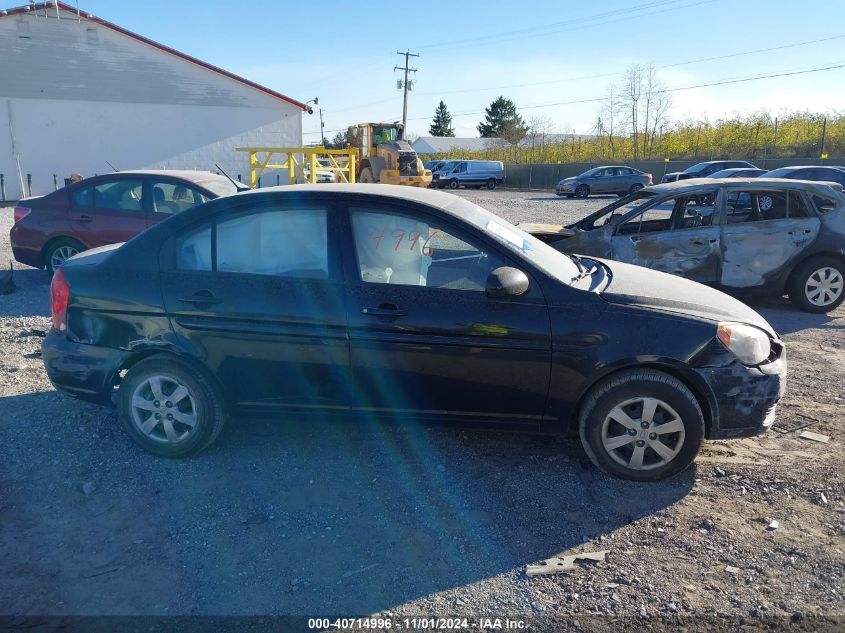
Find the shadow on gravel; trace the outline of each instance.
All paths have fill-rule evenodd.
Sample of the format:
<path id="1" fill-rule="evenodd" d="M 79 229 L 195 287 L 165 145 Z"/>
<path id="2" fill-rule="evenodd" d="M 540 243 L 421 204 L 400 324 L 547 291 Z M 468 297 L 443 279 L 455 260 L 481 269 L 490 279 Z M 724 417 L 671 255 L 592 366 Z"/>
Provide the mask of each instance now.
<path id="1" fill-rule="evenodd" d="M 581 199 L 573 197 L 563 196 L 552 195 L 548 196 L 538 196 L 526 198 L 526 200 L 541 201 L 550 201 L 575 202 L 582 203 L 587 199 Z M 619 197 L 615 195 L 595 195 L 593 196 L 589 196 L 589 199 L 610 200 L 617 200 Z"/>
<path id="2" fill-rule="evenodd" d="M 23 269 L 15 269 L 13 278 L 16 288 L 13 293 L 6 295 L 0 295 L 0 316 L 9 317 L 50 316 L 50 301 L 49 297 L 50 279 L 45 271 L 27 267 Z"/>
<path id="3" fill-rule="evenodd" d="M 663 483 L 637 484 L 605 477 L 587 463 L 576 441 L 509 433 L 333 423 L 310 419 L 297 422 L 232 421 L 216 444 L 202 456 L 185 460 L 158 459 L 139 451 L 121 431 L 112 412 L 48 392 L 0 399 L 6 420 L 0 427 L 0 440 L 7 448 L 0 469 L 0 552 L 8 572 L 0 582 L 0 613 L 85 614 L 368 614 L 442 591 L 512 572 L 523 574 L 524 565 L 551 556 L 669 507 L 688 494 L 693 485 L 694 471 Z M 619 542 L 586 545 L 589 550 L 619 548 Z"/>
<path id="4" fill-rule="evenodd" d="M 841 330 L 845 329 L 845 325 L 835 323 L 833 317 L 828 314 L 817 314 L 805 312 L 798 309 L 787 298 L 764 298 L 738 297 L 762 315 L 772 326 L 779 335 L 784 335 L 812 328 L 824 331 Z"/>

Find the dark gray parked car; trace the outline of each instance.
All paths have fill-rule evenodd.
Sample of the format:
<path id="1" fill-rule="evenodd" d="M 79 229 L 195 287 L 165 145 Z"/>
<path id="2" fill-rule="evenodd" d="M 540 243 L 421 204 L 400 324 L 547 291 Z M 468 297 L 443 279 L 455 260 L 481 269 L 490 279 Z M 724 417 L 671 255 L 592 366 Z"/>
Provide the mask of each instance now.
<path id="1" fill-rule="evenodd" d="M 662 183 L 674 182 L 680 180 L 696 178 L 712 177 L 715 173 L 726 169 L 735 168 L 756 168 L 756 166 L 746 161 L 736 160 L 721 160 L 719 161 L 706 161 L 695 164 L 680 172 L 671 172 L 664 175 L 662 179 Z"/>
<path id="2" fill-rule="evenodd" d="M 601 166 L 589 170 L 577 176 L 563 179 L 557 184 L 555 191 L 558 196 L 585 198 L 592 194 L 608 194 L 627 195 L 652 184 L 652 175 L 627 166 Z"/>
<path id="3" fill-rule="evenodd" d="M 806 180 L 826 182 L 835 182 L 845 187 L 845 168 L 834 166 L 791 166 L 772 170 L 766 173 L 764 177 L 771 178 L 780 178 Z"/>
<path id="4" fill-rule="evenodd" d="M 840 185 L 807 181 L 759 178 L 755 179 L 698 179 L 652 186 L 610 205 L 567 227 L 522 224 L 522 228 L 564 252 L 609 258 L 671 273 L 724 289 L 761 292 L 777 296 L 787 295 L 797 307 L 809 312 L 830 312 L 845 300 L 845 198 Z M 701 205 L 700 200 L 713 200 Z"/>

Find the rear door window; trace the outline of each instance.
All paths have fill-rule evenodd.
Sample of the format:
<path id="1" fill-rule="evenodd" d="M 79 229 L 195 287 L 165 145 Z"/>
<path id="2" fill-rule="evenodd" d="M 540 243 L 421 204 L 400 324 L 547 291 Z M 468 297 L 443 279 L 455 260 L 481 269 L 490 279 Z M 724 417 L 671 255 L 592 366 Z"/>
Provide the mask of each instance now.
<path id="1" fill-rule="evenodd" d="M 76 189 L 71 193 L 71 206 L 76 207 L 111 209 L 139 213 L 143 211 L 143 182 L 139 179 L 121 179 L 101 182 L 96 184 L 84 186 Z"/>
<path id="2" fill-rule="evenodd" d="M 211 223 L 178 236 L 176 240 L 176 266 L 178 270 L 213 271 L 310 279 L 329 279 L 329 263 L 327 225 L 327 211 L 321 208 L 279 209 L 272 208 Z"/>
<path id="3" fill-rule="evenodd" d="M 754 190 L 746 191 L 730 191 L 727 196 L 726 213 L 726 224 L 730 224 L 798 218 L 811 217 L 811 213 L 806 202 L 801 194 L 797 192 Z"/>

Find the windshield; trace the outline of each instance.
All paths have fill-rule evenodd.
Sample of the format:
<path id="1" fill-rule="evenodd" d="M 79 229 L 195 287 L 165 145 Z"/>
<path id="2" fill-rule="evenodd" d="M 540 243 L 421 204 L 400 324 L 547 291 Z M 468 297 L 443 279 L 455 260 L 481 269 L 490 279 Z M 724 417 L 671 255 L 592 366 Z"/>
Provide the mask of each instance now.
<path id="1" fill-rule="evenodd" d="M 394 127 L 385 127 L 377 126 L 373 128 L 373 144 L 378 145 L 393 141 L 395 141 L 398 137 L 398 130 Z"/>
<path id="2" fill-rule="evenodd" d="M 454 166 L 457 163 L 454 161 L 450 161 L 448 162 L 442 163 L 438 170 L 439 171 L 447 172 L 451 170 Z"/>
<path id="3" fill-rule="evenodd" d="M 593 168 L 579 175 L 581 176 L 578 177 L 589 177 L 599 172 L 602 168 Z"/>
<path id="4" fill-rule="evenodd" d="M 571 257 L 562 253 L 485 209 L 466 200 L 460 199 L 448 206 L 450 210 L 460 211 L 465 219 L 489 235 L 493 236 L 519 258 L 525 259 L 550 276 L 567 285 L 571 285 L 580 272 L 579 268 Z"/>

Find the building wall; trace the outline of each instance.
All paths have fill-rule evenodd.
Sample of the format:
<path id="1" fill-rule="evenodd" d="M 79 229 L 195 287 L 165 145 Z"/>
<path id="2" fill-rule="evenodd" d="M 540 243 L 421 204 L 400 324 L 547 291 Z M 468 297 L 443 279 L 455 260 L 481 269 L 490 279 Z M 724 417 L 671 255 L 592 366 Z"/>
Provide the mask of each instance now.
<path id="1" fill-rule="evenodd" d="M 54 173 L 59 184 L 74 171 L 86 176 L 111 171 L 106 160 L 119 169 L 156 168 L 216 170 L 215 162 L 234 176 L 247 173 L 247 155 L 235 152 L 235 147 L 249 145 L 301 146 L 301 109 L 264 92 L 102 26 L 63 12 L 60 19 L 30 16 L 0 18 L 0 174 L 4 175 L 6 199 L 14 199 L 28 194 L 27 173 L 32 176 L 32 194 L 52 192 Z"/>

